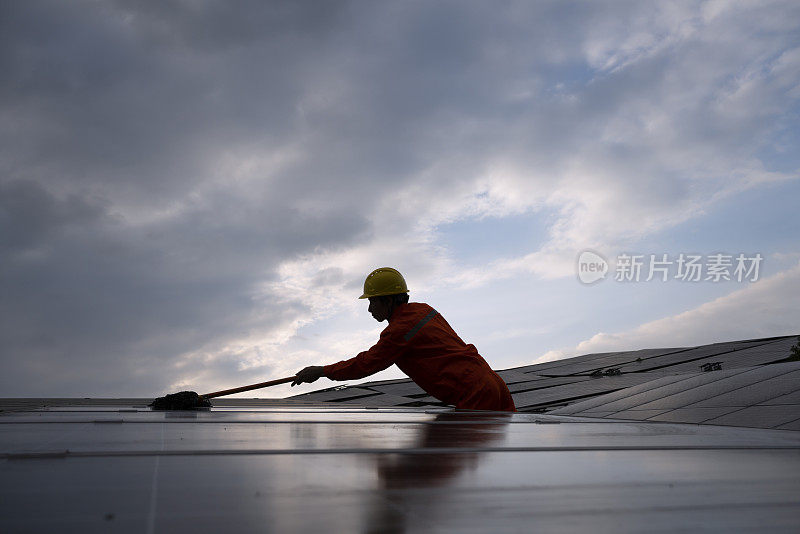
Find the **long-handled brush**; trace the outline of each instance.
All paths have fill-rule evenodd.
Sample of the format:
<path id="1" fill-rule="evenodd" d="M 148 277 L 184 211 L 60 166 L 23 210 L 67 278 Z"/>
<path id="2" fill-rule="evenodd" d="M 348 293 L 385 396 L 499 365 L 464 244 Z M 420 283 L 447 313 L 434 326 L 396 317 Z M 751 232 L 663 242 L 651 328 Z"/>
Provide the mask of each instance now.
<path id="1" fill-rule="evenodd" d="M 294 381 L 296 377 L 293 376 L 265 382 L 219 391 L 201 395 L 193 391 L 184 391 L 157 398 L 148 405 L 154 410 L 187 410 L 211 406 L 209 399 L 251 390 L 282 384 Z"/>

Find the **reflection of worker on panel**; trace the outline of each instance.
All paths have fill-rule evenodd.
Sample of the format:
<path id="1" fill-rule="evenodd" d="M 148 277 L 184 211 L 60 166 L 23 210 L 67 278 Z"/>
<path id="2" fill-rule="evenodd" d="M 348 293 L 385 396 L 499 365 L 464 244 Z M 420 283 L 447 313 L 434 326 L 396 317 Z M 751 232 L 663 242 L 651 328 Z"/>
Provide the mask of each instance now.
<path id="1" fill-rule="evenodd" d="M 425 425 L 413 446 L 396 454 L 376 454 L 376 467 L 379 485 L 367 513 L 363 533 L 399 534 L 409 529 L 414 530 L 422 525 L 409 523 L 429 522 L 436 523 L 436 516 L 446 512 L 448 504 L 444 501 L 450 498 L 459 499 L 458 492 L 437 493 L 438 498 L 432 500 L 426 488 L 448 486 L 457 487 L 456 479 L 461 473 L 478 467 L 485 450 L 504 440 L 511 414 L 449 413 L 438 414 L 436 419 Z M 436 449 L 446 449 L 440 452 Z M 462 452 L 457 449 L 467 449 Z"/>
<path id="2" fill-rule="evenodd" d="M 505 383 L 490 367 L 473 345 L 464 343 L 441 315 L 427 304 L 409 302 L 408 290 L 405 280 L 397 270 L 386 267 L 374 270 L 365 280 L 363 298 L 369 299 L 369 311 L 378 322 L 385 320 L 389 323 L 374 346 L 351 359 L 325 366 L 309 366 L 300 371 L 292 385 L 314 381 L 323 376 L 335 380 L 351 380 L 363 378 L 383 370 L 395 364 L 430 395 L 457 408 L 475 410 L 516 411 L 513 400 Z"/>

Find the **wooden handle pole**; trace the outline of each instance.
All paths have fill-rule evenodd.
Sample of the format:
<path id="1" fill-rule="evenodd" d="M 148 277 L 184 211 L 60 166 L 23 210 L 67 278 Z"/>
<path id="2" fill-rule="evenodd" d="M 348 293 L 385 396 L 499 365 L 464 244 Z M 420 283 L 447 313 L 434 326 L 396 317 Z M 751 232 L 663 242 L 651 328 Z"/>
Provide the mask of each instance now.
<path id="1" fill-rule="evenodd" d="M 288 377 L 260 383 L 234 388 L 201 395 L 201 397 L 208 399 L 217 397 L 224 396 L 246 391 L 263 388 L 286 383 L 294 381 L 296 377 L 292 376 L 293 377 Z"/>

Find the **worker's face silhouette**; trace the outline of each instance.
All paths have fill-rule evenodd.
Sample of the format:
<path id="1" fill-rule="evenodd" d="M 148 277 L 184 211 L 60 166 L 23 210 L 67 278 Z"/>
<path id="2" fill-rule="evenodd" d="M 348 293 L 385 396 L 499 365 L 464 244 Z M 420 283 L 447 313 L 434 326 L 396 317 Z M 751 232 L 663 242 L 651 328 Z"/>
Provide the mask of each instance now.
<path id="1" fill-rule="evenodd" d="M 372 315 L 376 321 L 381 322 L 388 319 L 391 314 L 391 300 L 383 297 L 370 297 L 368 310 Z"/>

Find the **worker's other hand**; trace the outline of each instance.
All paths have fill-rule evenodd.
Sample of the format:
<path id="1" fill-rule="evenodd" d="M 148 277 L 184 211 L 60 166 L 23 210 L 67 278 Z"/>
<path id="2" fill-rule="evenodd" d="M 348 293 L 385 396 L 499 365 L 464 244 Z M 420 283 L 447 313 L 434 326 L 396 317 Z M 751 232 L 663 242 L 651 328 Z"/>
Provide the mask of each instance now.
<path id="1" fill-rule="evenodd" d="M 294 386 L 303 383 L 310 383 L 315 381 L 324 375 L 324 368 L 321 366 L 310 366 L 303 369 L 295 375 L 295 379 L 290 386 Z"/>

